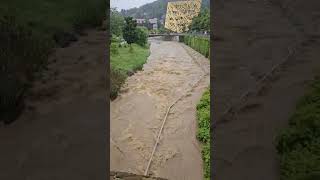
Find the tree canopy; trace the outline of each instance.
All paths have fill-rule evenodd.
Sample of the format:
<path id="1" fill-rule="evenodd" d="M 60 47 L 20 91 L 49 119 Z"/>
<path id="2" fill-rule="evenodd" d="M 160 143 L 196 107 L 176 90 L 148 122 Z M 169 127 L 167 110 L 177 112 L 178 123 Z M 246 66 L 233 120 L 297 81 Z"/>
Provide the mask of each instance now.
<path id="1" fill-rule="evenodd" d="M 121 13 L 116 10 L 115 8 L 111 8 L 110 11 L 110 30 L 111 34 L 113 34 L 117 36 L 121 36 L 122 34 L 122 30 L 124 26 L 124 22 L 125 22 L 124 18 L 121 14 Z"/>
<path id="2" fill-rule="evenodd" d="M 135 42 L 136 40 L 136 30 L 137 24 L 135 20 L 134 21 L 132 17 L 125 17 L 125 23 L 126 21 L 123 31 L 123 37 L 127 42 L 128 43 L 130 44 Z"/>
<path id="3" fill-rule="evenodd" d="M 191 23 L 190 30 L 193 31 L 210 31 L 210 12 L 208 8 L 204 8 L 206 9 L 203 9 L 197 17 L 193 18 L 192 25 Z"/>

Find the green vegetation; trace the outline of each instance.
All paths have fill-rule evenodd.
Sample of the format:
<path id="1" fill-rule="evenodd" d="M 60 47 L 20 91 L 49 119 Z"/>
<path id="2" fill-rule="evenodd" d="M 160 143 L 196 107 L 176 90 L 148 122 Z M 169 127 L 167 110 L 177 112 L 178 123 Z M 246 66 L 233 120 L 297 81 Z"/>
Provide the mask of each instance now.
<path id="1" fill-rule="evenodd" d="M 141 69 L 146 61 L 146 60 L 149 55 L 149 48 L 147 47 L 142 47 L 136 44 L 131 44 L 130 46 L 124 47 L 113 46 L 118 49 L 118 54 L 115 54 L 111 52 L 111 56 L 110 63 L 113 68 L 118 69 L 125 72 L 127 74 L 129 74 L 136 71 Z M 134 52 L 130 52 L 130 49 L 134 50 L 132 51 Z"/>
<path id="2" fill-rule="evenodd" d="M 158 0 L 144 5 L 138 8 L 134 8 L 127 10 L 121 10 L 122 15 L 127 16 L 131 16 L 135 18 L 157 18 L 159 19 L 166 14 L 167 4 L 168 2 L 177 1 L 179 0 Z M 210 0 L 202 0 L 202 8 L 209 8 L 210 4 Z"/>
<path id="3" fill-rule="evenodd" d="M 180 42 L 184 42 L 185 44 L 189 46 L 203 55 L 208 58 L 210 58 L 210 39 L 204 37 L 188 35 L 186 36 L 181 36 L 179 40 Z"/>
<path id="4" fill-rule="evenodd" d="M 110 98 L 114 100 L 117 96 L 122 84 L 124 83 L 127 76 L 131 75 L 135 72 L 142 69 L 143 65 L 146 61 L 149 55 L 149 47 L 146 46 L 144 47 L 141 46 L 136 44 L 132 44 L 127 46 L 118 46 L 119 43 L 112 43 L 111 46 L 111 54 L 110 58 L 111 72 L 110 81 L 111 79 L 111 89 Z"/>
<path id="5" fill-rule="evenodd" d="M 147 46 L 148 30 L 143 27 L 137 27 L 137 23 L 133 19 L 132 17 L 122 17 L 120 13 L 116 12 L 115 9 L 111 9 L 111 15 L 112 22 L 110 22 L 116 26 L 112 30 L 112 35 L 110 49 L 111 54 L 110 58 L 111 70 L 110 78 L 111 84 L 111 88 L 110 97 L 112 100 L 116 98 L 121 87 L 127 77 L 131 75 L 136 71 L 142 69 L 143 65 L 146 61 L 149 54 L 149 47 Z"/>
<path id="6" fill-rule="evenodd" d="M 8 16 L 14 16 L 16 19 L 18 24 L 28 27 L 35 33 L 39 33 L 43 36 L 51 38 L 55 34 L 62 31 L 65 32 L 70 32 L 78 28 L 82 28 L 87 27 L 101 25 L 102 20 L 105 16 L 106 2 L 102 0 L 94 0 L 90 1 L 84 0 L 34 0 L 27 1 L 13 0 L 2 0 L 0 3 L 0 17 Z"/>
<path id="7" fill-rule="evenodd" d="M 35 72 L 39 74 L 46 65 L 48 56 L 53 47 L 57 45 L 65 46 L 70 42 L 76 40 L 75 32 L 80 32 L 83 28 L 96 26 L 101 24 L 105 15 L 106 2 L 101 0 L 94 0 L 90 1 L 80 0 L 33 0 L 29 1 L 7 0 L 0 1 L 0 49 L 0 78 L 1 82 L 0 91 L 0 119 L 9 122 L 14 120 L 20 110 L 20 104 L 23 104 L 23 95 L 26 89 L 30 86 L 32 81 L 35 77 Z"/>
<path id="8" fill-rule="evenodd" d="M 125 25 L 123 29 L 123 37 L 126 41 L 126 42 L 130 44 L 132 43 L 136 43 L 140 45 L 141 46 L 145 46 L 147 43 L 148 34 L 148 30 L 146 28 L 142 27 L 137 27 L 137 24 L 135 20 L 134 21 L 132 17 L 126 17 L 125 20 L 126 21 Z"/>
<path id="9" fill-rule="evenodd" d="M 280 156 L 281 180 L 316 180 L 320 179 L 320 79 L 316 78 L 311 87 L 309 92 L 301 99 L 297 105 L 296 109 L 289 121 L 289 127 L 283 130 L 276 138 L 276 147 Z"/>
<path id="10" fill-rule="evenodd" d="M 209 8 L 205 8 L 201 10 L 200 14 L 196 17 L 193 18 L 192 23 L 189 30 L 198 32 L 202 31 L 202 32 L 206 31 L 210 31 L 210 13 Z"/>
<path id="11" fill-rule="evenodd" d="M 201 99 L 200 100 L 199 104 L 197 104 L 197 112 L 198 126 L 197 137 L 199 141 L 203 143 L 202 153 L 202 157 L 204 162 L 204 178 L 207 180 L 211 179 L 210 178 L 210 89 L 209 89 L 204 92 L 204 93 Z"/>
<path id="12" fill-rule="evenodd" d="M 137 37 L 136 29 L 137 25 L 137 22 L 132 19 L 134 18 L 130 17 L 126 17 L 125 20 L 125 25 L 123 29 L 123 37 L 126 41 L 129 44 L 134 43 L 136 41 Z"/>
<path id="13" fill-rule="evenodd" d="M 141 46 L 144 46 L 142 47 L 146 46 L 148 37 L 148 29 L 144 27 L 137 27 L 136 32 L 136 40 L 135 42 Z"/>
<path id="14" fill-rule="evenodd" d="M 124 18 L 116 9 L 112 8 L 111 10 L 110 8 L 110 33 L 114 35 L 120 37 L 118 36 L 122 36 L 122 31 L 124 26 L 124 22 L 125 22 Z"/>

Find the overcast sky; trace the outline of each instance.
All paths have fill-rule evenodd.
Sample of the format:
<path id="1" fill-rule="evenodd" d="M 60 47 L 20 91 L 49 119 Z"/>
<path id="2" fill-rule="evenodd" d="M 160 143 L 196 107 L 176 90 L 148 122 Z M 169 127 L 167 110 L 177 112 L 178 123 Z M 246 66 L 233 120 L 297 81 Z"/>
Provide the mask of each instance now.
<path id="1" fill-rule="evenodd" d="M 136 7 L 139 7 L 145 4 L 155 1 L 156 0 L 112 0 L 109 2 L 111 2 L 110 6 L 112 7 L 116 7 L 119 10 L 124 9 L 128 9 Z"/>

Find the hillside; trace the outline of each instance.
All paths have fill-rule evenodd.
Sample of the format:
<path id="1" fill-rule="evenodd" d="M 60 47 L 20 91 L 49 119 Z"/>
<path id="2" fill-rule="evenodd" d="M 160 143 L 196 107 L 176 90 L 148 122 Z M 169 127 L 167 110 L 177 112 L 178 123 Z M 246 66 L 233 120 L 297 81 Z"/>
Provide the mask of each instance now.
<path id="1" fill-rule="evenodd" d="M 151 3 L 146 4 L 138 8 L 134 8 L 127 10 L 121 10 L 122 15 L 127 16 L 131 16 L 135 18 L 158 18 L 160 19 L 166 13 L 167 3 L 170 2 L 175 1 L 179 1 L 177 0 L 158 0 Z M 202 0 L 202 8 L 208 7 L 209 9 L 210 5 L 210 0 Z"/>

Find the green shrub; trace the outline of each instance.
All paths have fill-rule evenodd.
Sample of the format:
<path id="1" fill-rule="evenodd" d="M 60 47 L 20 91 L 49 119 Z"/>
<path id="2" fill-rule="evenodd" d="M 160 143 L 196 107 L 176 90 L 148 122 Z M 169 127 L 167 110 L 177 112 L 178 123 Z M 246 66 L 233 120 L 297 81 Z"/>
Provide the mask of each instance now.
<path id="1" fill-rule="evenodd" d="M 111 44 L 110 51 L 111 54 L 114 55 L 118 55 L 119 53 L 118 48 L 116 44 Z"/>
<path id="2" fill-rule="evenodd" d="M 283 130 L 276 138 L 276 147 L 280 157 L 281 180 L 312 180 L 319 179 L 320 175 L 320 103 L 320 83 L 319 79 L 316 79 L 311 87 L 310 92 L 301 99 L 297 105 L 296 110 L 292 116 L 289 121 L 289 127 Z"/>
<path id="3" fill-rule="evenodd" d="M 210 142 L 207 142 L 202 148 L 202 156 L 204 164 L 205 164 L 204 169 L 204 175 L 205 173 L 204 179 L 209 180 L 210 180 L 210 169 L 211 171 L 210 166 Z"/>
<path id="4" fill-rule="evenodd" d="M 129 53 L 133 53 L 134 51 L 133 45 L 132 47 L 130 44 L 129 49 Z"/>
<path id="5" fill-rule="evenodd" d="M 105 12 L 106 6 L 106 1 L 98 1 L 92 2 L 88 1 L 88 2 L 80 4 L 79 2 L 77 10 L 79 10 L 78 11 L 74 17 L 73 22 L 73 27 L 76 32 L 78 32 L 86 28 L 92 27 L 96 27 L 102 24 L 102 20 L 106 17 L 106 10 Z"/>
<path id="6" fill-rule="evenodd" d="M 185 42 L 184 37 L 186 36 L 179 36 L 179 42 Z"/>
<path id="7" fill-rule="evenodd" d="M 137 35 L 136 40 L 135 42 L 139 45 L 144 47 L 147 43 L 148 34 L 148 30 L 146 28 L 142 27 L 137 27 L 136 32 Z"/>
<path id="8" fill-rule="evenodd" d="M 137 33 L 136 29 L 137 25 L 136 21 L 131 17 L 125 17 L 125 22 L 126 22 L 123 29 L 123 37 L 127 42 L 129 44 L 135 43 L 137 40 Z"/>
<path id="9" fill-rule="evenodd" d="M 184 43 L 189 46 L 203 55 L 208 58 L 210 58 L 210 39 L 202 37 L 197 36 L 193 36 L 187 35 L 188 36 L 183 36 L 183 38 L 181 38 Z"/>
<path id="10" fill-rule="evenodd" d="M 127 77 L 126 73 L 125 72 L 118 69 L 116 69 L 111 67 L 110 74 L 110 96 L 111 100 L 115 99 L 117 96 L 120 89 L 122 85 L 125 81 Z"/>
<path id="11" fill-rule="evenodd" d="M 199 141 L 203 143 L 202 153 L 202 157 L 204 162 L 204 175 L 205 179 L 210 179 L 210 89 L 209 89 L 205 91 L 196 107 L 197 111 L 198 128 L 197 133 L 197 137 Z"/>

